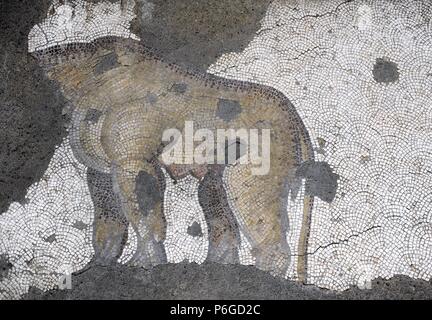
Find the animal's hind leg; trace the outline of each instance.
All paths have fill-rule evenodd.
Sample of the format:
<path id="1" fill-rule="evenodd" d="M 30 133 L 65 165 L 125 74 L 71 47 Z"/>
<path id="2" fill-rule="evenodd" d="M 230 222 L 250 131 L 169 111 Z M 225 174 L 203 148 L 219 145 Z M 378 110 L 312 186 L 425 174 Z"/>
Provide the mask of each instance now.
<path id="1" fill-rule="evenodd" d="M 116 165 L 113 169 L 115 186 L 121 195 L 122 208 L 138 239 L 136 252 L 129 263 L 133 265 L 148 267 L 166 262 L 166 254 L 163 246 L 166 230 L 166 225 L 162 210 L 163 210 L 163 202 L 164 182 L 162 173 L 156 164 L 145 162 L 129 160 L 124 166 Z"/>
<path id="2" fill-rule="evenodd" d="M 209 170 L 200 185 L 198 193 L 200 204 L 204 212 L 208 228 L 209 240 L 209 248 L 207 260 L 222 263 L 236 263 L 239 261 L 238 252 L 240 238 L 237 223 L 233 214 L 229 206 L 222 180 L 223 167 L 216 165 L 214 166 L 209 166 Z"/>
<path id="3" fill-rule="evenodd" d="M 127 239 L 127 233 L 128 223 L 120 207 L 120 201 L 119 197 L 113 190 L 112 178 L 110 174 L 102 173 L 88 167 L 87 175 L 87 179 L 91 196 L 94 204 L 95 212 L 93 234 L 93 246 L 95 251 L 94 262 L 105 265 L 116 262 L 121 255 Z"/>
<path id="4" fill-rule="evenodd" d="M 288 268 L 290 263 L 290 253 L 286 238 L 287 218 L 284 209 L 284 177 L 282 171 L 278 174 L 260 175 L 253 175 L 249 165 L 227 167 L 224 176 L 224 181 L 230 204 L 236 216 L 241 229 L 252 246 L 252 254 L 256 261 L 256 267 L 263 270 L 268 271 L 277 276 L 285 277 Z"/>

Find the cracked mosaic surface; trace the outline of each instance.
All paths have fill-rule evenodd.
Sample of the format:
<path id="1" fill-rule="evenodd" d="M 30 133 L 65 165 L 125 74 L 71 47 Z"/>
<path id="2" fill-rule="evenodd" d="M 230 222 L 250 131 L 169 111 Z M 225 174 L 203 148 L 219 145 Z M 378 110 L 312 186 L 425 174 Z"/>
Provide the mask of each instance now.
<path id="1" fill-rule="evenodd" d="M 115 87 L 147 93 L 142 98 L 153 118 L 139 117 L 138 106 L 130 105 L 131 114 L 115 133 L 125 139 L 112 152 L 126 155 L 126 162 L 134 159 L 132 150 L 142 153 L 146 150 L 136 140 L 142 122 L 163 126 L 160 113 L 161 91 L 177 104 L 185 93 L 195 90 L 202 93 L 209 89 L 201 85 L 207 78 L 200 73 L 185 78 L 176 68 L 160 71 L 161 62 L 150 53 L 134 49 L 138 37 L 129 30 L 134 17 L 133 2 L 117 3 L 104 2 L 93 4 L 76 1 L 65 4 L 55 2 L 44 21 L 33 28 L 29 35 L 29 52 L 43 52 L 43 61 L 56 64 L 52 77 L 62 84 L 65 96 L 74 102 L 74 80 L 85 81 L 88 88 L 105 81 L 118 81 L 108 90 L 87 94 L 66 111 L 72 118 L 68 136 L 56 150 L 42 179 L 27 190 L 25 201 L 13 204 L 0 217 L 0 298 L 18 298 L 32 286 L 46 291 L 57 286 L 58 276 L 64 269 L 81 270 L 93 259 L 103 263 L 114 261 L 133 266 L 182 261 L 202 263 L 206 260 L 253 265 L 272 272 L 284 265 L 283 277 L 334 290 L 344 290 L 353 285 L 362 285 L 378 277 L 387 278 L 400 274 L 429 281 L 432 273 L 432 225 L 430 189 L 432 183 L 431 150 L 430 88 L 432 51 L 429 18 L 432 7 L 427 1 L 275 1 L 271 3 L 253 40 L 240 52 L 225 53 L 208 68 L 208 73 L 222 78 L 212 95 L 225 95 L 231 87 L 246 86 L 245 92 L 276 89 L 291 101 L 304 125 L 305 143 L 314 152 L 295 166 L 299 177 L 295 187 L 278 194 L 267 180 L 246 192 L 241 184 L 242 172 L 235 166 L 221 175 L 207 176 L 207 189 L 199 185 L 204 176 L 195 168 L 186 168 L 194 174 L 173 178 L 172 174 L 184 170 L 146 169 L 154 174 L 147 175 L 134 163 L 126 168 L 125 180 L 134 182 L 122 185 L 121 176 L 112 173 L 97 139 L 110 133 L 102 125 L 123 93 Z M 254 204 L 269 200 L 265 205 L 266 213 L 271 215 L 271 204 L 284 197 L 288 224 L 284 230 L 280 220 L 274 225 L 284 231 L 287 246 L 282 263 L 274 254 L 264 263 L 255 237 L 249 231 L 260 224 L 240 211 L 260 211 Z M 188 101 L 202 126 L 215 121 L 230 121 L 242 114 L 245 103 L 239 95 L 228 95 L 215 104 L 215 119 L 204 115 L 209 111 L 202 107 L 197 113 L 200 102 Z M 131 202 L 143 216 L 154 217 L 154 210 L 162 210 L 165 217 L 153 222 L 157 236 L 142 247 L 142 235 L 148 232 L 146 223 L 138 219 L 135 224 L 125 214 L 124 205 Z M 132 80 L 122 77 L 123 68 L 137 65 L 151 56 L 145 65 L 157 79 L 148 80 L 135 73 Z M 306 199 L 313 198 L 310 226 L 304 223 L 304 209 L 310 207 Z M 145 1 L 143 19 L 151 19 L 153 12 L 151 1 Z M 124 200 L 136 194 L 147 194 L 145 202 Z M 290 119 L 276 138 L 289 137 Z M 234 216 L 236 220 L 212 219 L 210 212 L 217 212 L 216 217 Z M 98 42 L 98 38 L 108 36 L 129 38 L 113 40 Z M 221 199 L 214 201 L 211 196 L 227 193 L 225 204 Z M 271 105 L 269 115 L 280 118 L 275 105 Z M 182 122 L 179 116 L 169 116 L 167 108 L 163 117 Z M 73 50 L 77 62 L 67 62 Z M 256 234 L 265 238 L 269 233 L 262 232 L 261 227 Z M 226 241 L 221 247 L 214 246 L 219 239 Z M 224 226 L 225 233 L 218 234 L 218 226 Z M 144 259 L 137 252 L 151 252 Z M 248 88 L 245 82 L 260 84 Z M 252 100 L 258 101 L 262 98 L 258 93 Z M 130 170 L 137 172 L 131 177 L 127 176 Z M 208 190 L 205 198 L 199 191 Z"/>

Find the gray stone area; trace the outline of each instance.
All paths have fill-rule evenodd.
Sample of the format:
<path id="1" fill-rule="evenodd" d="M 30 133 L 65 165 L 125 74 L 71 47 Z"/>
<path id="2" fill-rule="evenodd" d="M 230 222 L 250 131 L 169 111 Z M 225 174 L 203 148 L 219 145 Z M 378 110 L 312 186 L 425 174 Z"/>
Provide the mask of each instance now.
<path id="1" fill-rule="evenodd" d="M 260 22 L 267 10 L 270 0 L 230 0 L 208 1 L 185 0 L 181 1 L 173 0 L 138 0 L 137 13 L 138 18 L 133 21 L 132 31 L 142 39 L 145 39 L 145 44 L 158 50 L 165 59 L 174 61 L 179 65 L 204 71 L 225 52 L 238 52 L 243 50 L 253 38 L 260 26 Z"/>
<path id="2" fill-rule="evenodd" d="M 372 290 L 364 290 L 357 288 L 351 288 L 344 292 L 337 293 L 327 290 L 319 289 L 313 286 L 304 286 L 295 282 L 273 277 L 267 273 L 248 266 L 232 265 L 223 265 L 211 263 L 205 263 L 201 265 L 183 263 L 162 265 L 149 270 L 118 265 L 104 267 L 98 266 L 91 267 L 72 276 L 72 290 L 52 290 L 46 293 L 33 288 L 22 299 L 215 299 L 219 300 L 228 299 L 354 299 L 432 299 L 431 283 L 426 281 L 416 281 L 404 276 L 397 276 L 390 280 L 377 279 L 372 282 Z"/>
<path id="3" fill-rule="evenodd" d="M 4 212 L 13 201 L 24 202 L 27 188 L 33 183 L 39 180 L 46 168 L 56 147 L 66 135 L 65 127 L 68 120 L 63 111 L 66 102 L 54 84 L 46 78 L 34 59 L 27 54 L 27 36 L 32 26 L 43 19 L 49 5 L 49 0 L 30 0 L 16 1 L 0 0 L 0 143 L 0 213 Z M 23 299 L 215 299 L 432 299 L 432 287 L 430 282 L 397 276 L 390 280 L 375 279 L 370 290 L 350 289 L 342 293 L 336 293 L 274 277 L 253 267 L 206 263 L 202 265 L 181 263 L 162 265 L 149 270 L 118 265 L 110 266 L 90 266 L 73 276 L 73 289 L 64 291 L 54 290 L 45 293 L 33 288 Z M 165 57 L 175 60 L 179 64 L 204 70 L 224 52 L 241 51 L 253 37 L 270 1 L 234 0 L 208 1 L 197 1 L 153 0 L 150 5 L 148 1 L 139 1 L 138 18 L 134 23 L 134 30 L 148 45 L 161 51 Z M 374 68 L 373 74 L 376 81 L 387 83 L 397 81 L 399 75 L 395 64 L 381 59 Z M 6 256 L 0 256 L 0 279 L 8 273 L 11 267 Z M 109 57 L 101 69 L 105 69 L 115 64 L 115 60 Z M 312 176 L 324 169 L 313 167 Z"/>
<path id="4" fill-rule="evenodd" d="M 27 36 L 33 25 L 42 19 L 49 5 L 49 1 L 0 1 L 0 63 L 1 67 L 0 76 L 0 213 L 4 212 L 13 201 L 23 202 L 26 190 L 31 184 L 39 180 L 45 170 L 54 152 L 55 146 L 60 144 L 66 134 L 65 127 L 66 119 L 62 112 L 65 101 L 60 92 L 52 82 L 48 80 L 34 58 L 27 54 Z"/>

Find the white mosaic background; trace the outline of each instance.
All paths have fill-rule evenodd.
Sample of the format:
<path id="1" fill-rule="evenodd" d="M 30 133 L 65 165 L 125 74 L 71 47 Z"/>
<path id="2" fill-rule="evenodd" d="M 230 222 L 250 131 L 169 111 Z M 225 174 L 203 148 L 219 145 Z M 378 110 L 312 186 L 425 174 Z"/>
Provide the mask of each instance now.
<path id="1" fill-rule="evenodd" d="M 432 39 L 430 20 L 432 5 L 425 1 L 298 1 L 277 0 L 272 3 L 255 38 L 243 52 L 225 54 L 208 71 L 226 77 L 267 84 L 284 92 L 294 104 L 308 128 L 315 147 L 319 150 L 318 139 L 326 141 L 323 150 L 316 153 L 316 158 L 329 163 L 340 177 L 337 195 L 331 205 L 316 199 L 309 245 L 309 283 L 330 289 L 341 290 L 379 276 L 389 278 L 396 274 L 404 274 L 415 278 L 430 279 L 432 274 L 432 118 L 430 110 L 432 106 Z M 56 151 L 43 179 L 29 188 L 25 204 L 14 203 L 0 218 L 0 254 L 7 254 L 13 266 L 7 277 L 0 282 L 0 298 L 17 298 L 32 286 L 45 290 L 57 286 L 57 273 L 66 264 L 75 271 L 82 269 L 94 254 L 91 244 L 93 208 L 86 182 L 85 169 L 74 158 L 68 145 L 65 141 Z M 89 5 L 74 0 L 76 11 L 73 18 L 68 7 L 56 4 L 55 17 L 51 16 L 29 33 L 30 51 L 63 42 L 90 41 L 97 37 L 109 34 L 130 37 L 129 24 L 133 17 L 129 5 L 124 11 L 118 3 Z M 208 243 L 187 235 L 186 230 L 192 221 L 204 223 L 202 212 L 198 205 L 196 181 L 187 178 L 178 185 L 167 184 L 165 208 L 171 210 L 167 217 L 169 236 L 166 245 L 170 261 L 204 261 Z M 398 64 L 400 75 L 398 83 L 380 84 L 374 81 L 372 71 L 375 59 L 384 57 Z M 295 244 L 299 226 L 298 204 L 290 203 L 291 231 L 288 235 L 290 243 Z M 126 262 L 133 252 L 135 244 L 132 234 L 120 262 Z M 242 262 L 251 263 L 245 246 Z M 93 13 L 84 22 L 81 17 L 88 14 L 90 6 Z M 288 277 L 295 278 L 293 265 Z"/>
<path id="2" fill-rule="evenodd" d="M 60 275 L 69 272 L 81 270 L 87 265 L 93 255 L 92 238 L 93 206 L 86 180 L 86 168 L 76 161 L 69 144 L 65 142 L 57 148 L 45 173 L 39 182 L 32 185 L 27 191 L 25 203 L 12 203 L 7 212 L 0 215 L 0 254 L 6 254 L 13 266 L 6 277 L 0 282 L 0 299 L 14 299 L 27 292 L 31 286 L 44 290 L 55 288 L 58 284 Z"/>
<path id="3" fill-rule="evenodd" d="M 432 40 L 430 20 L 432 5 L 429 1 L 302 1 L 275 1 L 270 7 L 255 38 L 243 52 L 226 54 L 210 68 L 209 72 L 226 77 L 252 81 L 272 86 L 283 92 L 293 103 L 306 124 L 316 149 L 320 149 L 318 138 L 326 141 L 323 153 L 316 153 L 317 160 L 328 162 L 340 177 L 338 191 L 334 201 L 330 205 L 316 198 L 308 252 L 308 282 L 327 288 L 341 290 L 379 276 L 388 278 L 396 274 L 404 274 L 415 278 L 430 279 L 432 274 L 432 123 L 431 119 L 432 99 L 431 95 L 432 75 Z M 385 57 L 399 66 L 400 77 L 397 83 L 385 85 L 374 81 L 372 71 L 376 59 Z"/>

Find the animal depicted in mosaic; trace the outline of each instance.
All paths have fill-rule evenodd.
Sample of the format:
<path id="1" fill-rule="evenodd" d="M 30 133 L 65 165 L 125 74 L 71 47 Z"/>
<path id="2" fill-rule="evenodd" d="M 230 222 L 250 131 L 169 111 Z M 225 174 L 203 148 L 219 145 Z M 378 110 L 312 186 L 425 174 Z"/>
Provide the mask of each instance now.
<path id="1" fill-rule="evenodd" d="M 105 37 L 92 42 L 61 45 L 34 52 L 50 78 L 57 81 L 64 95 L 70 103 L 70 143 L 78 160 L 88 167 L 88 180 L 96 210 L 94 233 L 95 260 L 109 264 L 120 256 L 126 241 L 128 225 L 132 226 L 138 238 L 137 250 L 130 264 L 147 267 L 167 262 L 163 244 L 166 226 L 163 213 L 164 171 L 175 180 L 190 174 L 200 180 L 199 199 L 207 220 L 209 239 L 208 260 L 223 263 L 237 263 L 241 231 L 249 241 L 258 268 L 285 277 L 292 256 L 286 238 L 289 227 L 288 197 L 298 197 L 305 169 L 303 164 L 313 162 L 314 156 L 308 133 L 294 107 L 283 94 L 274 89 L 261 85 L 231 80 L 180 68 L 161 59 L 151 50 L 134 40 L 111 37 Z M 160 157 L 166 144 L 163 140 L 164 131 L 172 127 L 185 134 L 187 121 L 192 121 L 195 129 L 247 129 L 270 130 L 270 160 L 267 174 L 253 174 L 254 163 L 240 163 L 243 139 L 225 140 L 228 147 L 233 144 L 240 149 L 233 161 L 195 163 L 165 164 Z M 303 197 L 303 216 L 296 257 L 298 279 L 304 282 L 306 275 L 307 244 L 314 196 L 307 192 Z"/>

